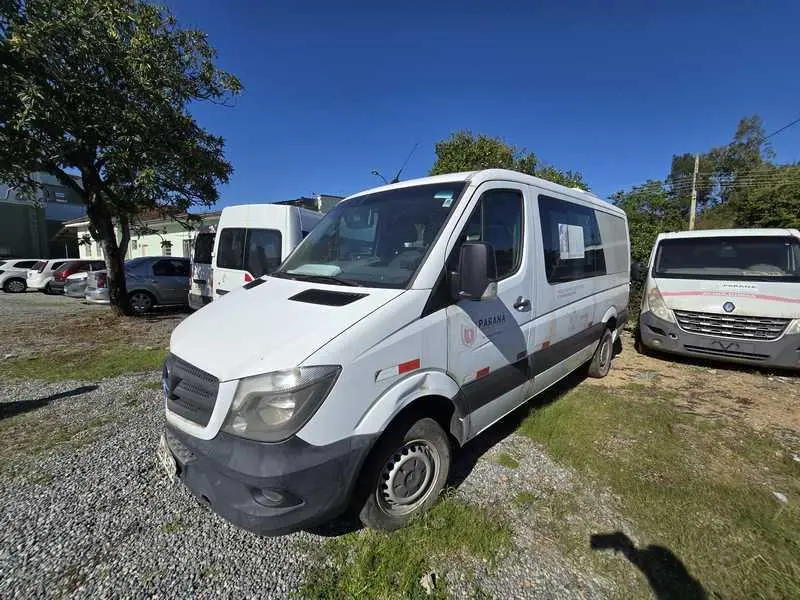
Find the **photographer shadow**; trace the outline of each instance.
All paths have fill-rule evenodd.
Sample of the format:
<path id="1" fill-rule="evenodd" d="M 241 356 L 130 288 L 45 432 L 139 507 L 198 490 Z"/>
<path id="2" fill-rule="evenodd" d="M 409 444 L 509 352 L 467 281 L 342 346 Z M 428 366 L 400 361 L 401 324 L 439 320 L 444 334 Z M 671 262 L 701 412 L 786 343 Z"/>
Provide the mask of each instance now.
<path id="1" fill-rule="evenodd" d="M 678 557 L 667 548 L 656 545 L 651 545 L 644 548 L 637 548 L 631 539 L 621 531 L 607 534 L 593 534 L 590 538 L 590 547 L 595 550 L 610 549 L 623 554 L 627 560 L 644 574 L 657 600 L 707 600 L 708 596 L 702 586 L 690 573 Z"/>

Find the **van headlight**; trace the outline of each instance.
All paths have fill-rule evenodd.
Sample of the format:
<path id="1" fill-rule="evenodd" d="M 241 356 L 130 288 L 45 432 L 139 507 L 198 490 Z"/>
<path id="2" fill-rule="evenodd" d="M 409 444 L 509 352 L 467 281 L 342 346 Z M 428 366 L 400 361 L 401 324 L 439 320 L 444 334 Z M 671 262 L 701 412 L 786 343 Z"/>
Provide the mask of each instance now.
<path id="1" fill-rule="evenodd" d="M 792 320 L 785 330 L 785 334 L 788 335 L 800 334 L 800 319 Z"/>
<path id="2" fill-rule="evenodd" d="M 663 320 L 674 323 L 676 322 L 673 312 L 667 306 L 657 286 L 653 285 L 648 291 L 646 297 L 648 308 L 655 316 Z"/>
<path id="3" fill-rule="evenodd" d="M 273 372 L 246 378 L 240 380 L 222 431 L 240 437 L 263 442 L 276 442 L 284 440 L 298 431 L 313 415 L 330 392 L 341 370 L 341 366 L 313 366 Z"/>

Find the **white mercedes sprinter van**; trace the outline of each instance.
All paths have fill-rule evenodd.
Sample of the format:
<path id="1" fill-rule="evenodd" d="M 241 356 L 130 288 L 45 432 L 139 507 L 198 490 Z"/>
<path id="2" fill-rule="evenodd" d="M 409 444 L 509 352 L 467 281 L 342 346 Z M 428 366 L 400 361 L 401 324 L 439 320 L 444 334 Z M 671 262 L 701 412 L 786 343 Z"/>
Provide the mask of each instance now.
<path id="1" fill-rule="evenodd" d="M 800 369 L 800 231 L 791 229 L 729 229 L 660 234 L 651 254 L 640 318 L 641 341 L 646 347 L 683 355 L 779 368 Z"/>
<path id="2" fill-rule="evenodd" d="M 346 198 L 325 217 L 277 270 L 230 293 L 189 317 L 175 329 L 163 374 L 167 422 L 158 453 L 171 478 L 177 476 L 197 498 L 234 524 L 261 534 L 275 535 L 318 523 L 354 504 L 365 525 L 390 531 L 434 503 L 447 480 L 453 451 L 535 395 L 585 364 L 590 375 L 604 377 L 611 364 L 613 343 L 627 317 L 630 269 L 627 223 L 625 212 L 587 193 L 511 171 L 487 170 L 423 178 L 374 189 Z"/>
<path id="3" fill-rule="evenodd" d="M 277 268 L 285 257 L 289 254 L 323 217 L 322 213 L 295 206 L 272 204 L 247 204 L 227 207 L 223 209 L 217 228 L 213 256 L 213 282 L 215 299 Z"/>

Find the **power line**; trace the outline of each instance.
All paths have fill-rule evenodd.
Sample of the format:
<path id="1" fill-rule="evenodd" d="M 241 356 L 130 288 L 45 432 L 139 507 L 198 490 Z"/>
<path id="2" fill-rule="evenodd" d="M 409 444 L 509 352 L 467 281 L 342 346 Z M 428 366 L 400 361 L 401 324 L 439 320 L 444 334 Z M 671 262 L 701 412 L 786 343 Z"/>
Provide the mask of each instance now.
<path id="1" fill-rule="evenodd" d="M 761 140 L 762 142 L 795 125 L 800 123 L 800 117 L 799 117 L 768 135 Z"/>

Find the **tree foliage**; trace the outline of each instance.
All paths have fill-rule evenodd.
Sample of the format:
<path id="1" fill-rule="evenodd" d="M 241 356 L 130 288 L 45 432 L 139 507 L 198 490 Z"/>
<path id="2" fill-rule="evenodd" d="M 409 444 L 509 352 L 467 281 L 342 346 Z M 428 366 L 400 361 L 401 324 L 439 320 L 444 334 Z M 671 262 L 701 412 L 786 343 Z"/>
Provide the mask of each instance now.
<path id="1" fill-rule="evenodd" d="M 34 186 L 29 174 L 45 170 L 78 193 L 86 205 L 92 237 L 103 246 L 109 271 L 109 287 L 112 303 L 124 312 L 128 310 L 122 266 L 131 232 L 143 210 L 178 215 L 194 204 L 211 205 L 217 200 L 217 184 L 227 182 L 233 167 L 223 158 L 224 140 L 203 130 L 189 113 L 189 105 L 196 101 L 222 102 L 240 92 L 242 86 L 234 76 L 214 66 L 215 53 L 203 32 L 181 28 L 166 10 L 140 0 L 3 0 L 0 4 L 0 179 L 22 186 Z M 121 227 L 121 239 L 117 238 L 115 226 Z"/>
<path id="2" fill-rule="evenodd" d="M 437 158 L 429 174 L 432 175 L 495 168 L 508 169 L 536 176 L 569 187 L 579 187 L 585 190 L 589 189 L 581 174 L 570 170 L 562 170 L 550 165 L 542 165 L 533 153 L 506 143 L 502 139 L 481 134 L 474 134 L 469 131 L 463 130 L 453 133 L 448 139 L 438 142 L 435 147 Z"/>

